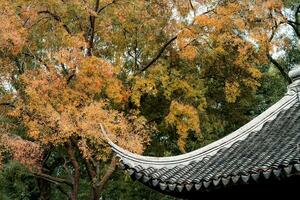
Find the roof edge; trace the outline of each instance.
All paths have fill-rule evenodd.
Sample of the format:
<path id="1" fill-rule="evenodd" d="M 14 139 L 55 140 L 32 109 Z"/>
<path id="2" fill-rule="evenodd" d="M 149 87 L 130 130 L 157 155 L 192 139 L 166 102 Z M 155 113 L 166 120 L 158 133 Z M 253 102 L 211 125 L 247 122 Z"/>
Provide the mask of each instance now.
<path id="1" fill-rule="evenodd" d="M 268 109 L 240 128 L 228 135 L 208 145 L 201 148 L 188 153 L 176 156 L 162 157 L 158 157 L 144 156 L 132 153 L 120 147 L 111 141 L 108 137 L 106 133 L 105 127 L 101 124 L 102 133 L 105 134 L 109 144 L 117 155 L 126 166 L 133 167 L 140 166 L 144 168 L 154 167 L 155 168 L 171 168 L 180 165 L 184 165 L 188 164 L 193 161 L 198 161 L 206 157 L 211 156 L 217 153 L 220 149 L 227 148 L 231 146 L 236 142 L 244 139 L 251 133 L 259 131 L 263 126 L 267 122 L 274 120 L 281 111 L 288 109 L 298 101 L 299 101 L 299 92 L 294 92 L 296 91 L 289 88 L 287 94 L 280 100 Z"/>

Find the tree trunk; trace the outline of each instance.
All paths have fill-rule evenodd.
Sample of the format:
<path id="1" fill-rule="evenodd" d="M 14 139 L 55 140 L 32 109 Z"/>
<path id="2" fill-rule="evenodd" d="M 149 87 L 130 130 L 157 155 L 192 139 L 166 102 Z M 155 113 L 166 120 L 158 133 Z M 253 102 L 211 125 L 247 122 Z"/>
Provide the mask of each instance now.
<path id="1" fill-rule="evenodd" d="M 99 200 L 100 196 L 100 192 L 98 192 L 98 188 L 96 187 L 96 183 L 94 183 L 98 181 L 96 180 L 95 182 L 95 180 L 97 177 L 97 173 L 95 168 L 92 163 L 89 160 L 85 160 L 85 163 L 88 175 L 90 180 L 91 188 L 91 200 Z"/>
<path id="2" fill-rule="evenodd" d="M 100 180 L 100 174 L 99 166 L 94 166 L 92 163 L 87 160 L 85 162 L 86 167 L 91 183 L 91 192 L 92 192 L 91 196 L 91 200 L 99 200 L 102 192 L 106 184 L 111 176 L 115 170 L 117 165 L 117 159 L 115 155 L 114 155 L 111 160 L 110 164 L 106 171 L 106 172 L 102 178 Z"/>
<path id="3" fill-rule="evenodd" d="M 70 144 L 66 144 L 67 152 L 74 170 L 74 173 L 72 179 L 72 189 L 70 199 L 73 200 L 77 200 L 78 198 L 79 183 L 80 175 L 80 167 L 77 161 L 75 156 L 75 152 L 73 146 Z"/>
<path id="4" fill-rule="evenodd" d="M 117 159 L 116 155 L 114 155 L 108 168 L 106 171 L 106 172 L 99 182 L 98 191 L 100 194 L 103 191 L 104 187 L 113 173 L 116 169 L 117 163 Z"/>

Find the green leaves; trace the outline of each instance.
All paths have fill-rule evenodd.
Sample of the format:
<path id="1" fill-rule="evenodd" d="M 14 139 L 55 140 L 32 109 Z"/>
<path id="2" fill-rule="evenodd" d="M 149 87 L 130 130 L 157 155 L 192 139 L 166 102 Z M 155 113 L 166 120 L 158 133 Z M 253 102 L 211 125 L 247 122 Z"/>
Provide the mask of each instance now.
<path id="1" fill-rule="evenodd" d="M 37 185 L 36 179 L 34 178 L 32 174 L 29 173 L 28 169 L 24 166 L 15 161 L 12 161 L 6 164 L 5 164 L 4 168 L 0 173 L 0 198 L 4 200 L 15 200 L 13 199 L 31 200 L 38 199 L 39 191 Z"/>

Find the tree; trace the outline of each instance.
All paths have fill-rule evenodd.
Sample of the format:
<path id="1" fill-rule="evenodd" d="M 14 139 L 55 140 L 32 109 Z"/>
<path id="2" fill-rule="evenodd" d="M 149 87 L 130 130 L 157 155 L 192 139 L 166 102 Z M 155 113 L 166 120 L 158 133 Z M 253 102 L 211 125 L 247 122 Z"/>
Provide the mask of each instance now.
<path id="1" fill-rule="evenodd" d="M 118 160 L 111 154 L 98 124 L 103 123 L 111 132 L 110 138 L 128 150 L 138 153 L 143 153 L 146 144 L 152 144 L 145 150 L 148 155 L 172 155 L 192 150 L 224 135 L 248 121 L 252 114 L 258 89 L 265 79 L 271 62 L 288 82 L 287 70 L 282 61 L 274 57 L 274 49 L 283 49 L 291 55 L 297 53 L 297 37 L 299 30 L 299 10 L 295 2 L 278 0 L 256 1 L 245 0 L 241 1 L 215 0 L 198 1 L 160 0 L 149 1 L 137 0 L 64 0 L 28 1 L 18 0 L 16 1 L 1 1 L 0 26 L 0 61 L 1 65 L 0 78 L 0 104 L 2 123 L 0 140 L 3 147 L 0 154 L 4 164 L 7 160 L 14 159 L 27 166 L 29 171 L 37 178 L 41 199 L 49 199 L 54 188 L 67 198 L 77 200 L 81 184 L 88 181 L 91 193 L 86 195 L 91 199 L 99 199 L 107 182 L 115 170 Z M 287 35 L 283 38 L 278 36 L 279 27 L 285 24 L 293 28 L 294 38 Z M 284 6 L 294 8 L 292 19 L 284 15 Z M 297 62 L 290 58 L 289 63 Z M 19 154 L 21 147 L 24 154 Z"/>

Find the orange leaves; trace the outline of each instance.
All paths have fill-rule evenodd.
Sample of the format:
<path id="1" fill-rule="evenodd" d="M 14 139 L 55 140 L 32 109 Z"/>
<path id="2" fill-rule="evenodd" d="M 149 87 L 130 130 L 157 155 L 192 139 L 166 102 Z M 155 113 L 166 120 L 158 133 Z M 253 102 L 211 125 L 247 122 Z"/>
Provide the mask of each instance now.
<path id="1" fill-rule="evenodd" d="M 6 150 L 12 155 L 12 159 L 18 161 L 22 164 L 26 165 L 27 166 L 31 169 L 38 170 L 40 169 L 41 153 L 41 146 L 36 143 L 29 141 L 23 139 L 19 137 L 13 137 L 5 134 L 1 134 L 0 136 L 0 140 L 1 150 Z M 0 155 L 1 157 L 1 153 L 0 151 Z"/>
<path id="2" fill-rule="evenodd" d="M 196 31 L 191 28 L 184 28 L 183 26 L 183 30 L 178 34 L 177 42 L 177 46 L 178 44 L 179 49 L 182 49 L 189 45 L 192 40 L 197 36 Z"/>
<path id="3" fill-rule="evenodd" d="M 196 16 L 195 19 L 195 23 L 200 26 L 211 26 L 216 24 L 217 20 L 214 18 L 210 17 L 206 15 L 198 15 L 200 16 Z"/>
<path id="4" fill-rule="evenodd" d="M 180 51 L 179 53 L 181 57 L 181 58 L 192 61 L 193 60 L 196 58 L 197 54 L 197 48 L 191 44 L 196 39 L 197 35 L 195 30 L 192 28 L 185 28 L 178 34 L 177 43 L 178 47 Z"/>
<path id="5" fill-rule="evenodd" d="M 185 148 L 186 139 L 187 139 L 189 131 L 193 131 L 198 134 L 200 134 L 200 125 L 199 116 L 197 110 L 192 106 L 184 104 L 182 104 L 176 101 L 172 101 L 170 108 L 170 111 L 168 115 L 165 119 L 168 124 L 173 126 L 176 127 L 177 131 L 179 135 L 178 143 L 179 149 L 183 152 L 185 152 L 184 148 Z"/>
<path id="6" fill-rule="evenodd" d="M 74 84 L 74 89 L 82 93 L 92 97 L 100 92 L 102 87 L 103 87 L 104 81 L 101 76 L 101 74 L 96 71 L 95 70 L 95 66 L 89 65 L 87 65 L 82 67 L 81 70 L 76 76 L 76 81 Z"/>
<path id="7" fill-rule="evenodd" d="M 16 12 L 13 7 L 9 6 L 9 2 L 3 1 L 1 1 L 0 4 L 1 11 L 0 12 L 0 22 L 1 20 L 0 29 L 0 44 L 1 48 L 7 48 L 13 54 L 18 54 L 26 43 L 27 43 L 27 33 L 26 29 L 22 27 L 22 22 L 20 18 L 18 17 Z"/>
<path id="8" fill-rule="evenodd" d="M 234 22 L 235 24 L 238 29 L 243 31 L 246 27 L 246 24 L 244 20 L 242 19 L 238 19 L 234 20 Z"/>
<path id="9" fill-rule="evenodd" d="M 105 61 L 96 57 L 84 57 L 79 64 L 76 75 L 75 81 L 73 82 L 73 86 L 75 90 L 82 93 L 92 97 L 100 93 L 103 88 L 107 85 L 109 81 L 108 80 L 112 78 L 114 74 L 113 67 L 112 65 Z"/>
<path id="10" fill-rule="evenodd" d="M 24 92 L 18 96 L 15 109 L 10 115 L 21 118 L 27 130 L 26 134 L 37 142 L 46 145 L 50 144 L 54 146 L 62 145 L 75 137 L 77 145 L 85 159 L 105 160 L 109 157 L 110 149 L 106 146 L 106 142 L 101 133 L 99 124 L 104 123 L 112 132 L 111 138 L 116 140 L 124 147 L 134 152 L 141 153 L 144 149 L 144 144 L 149 141 L 150 126 L 146 123 L 146 119 L 140 117 L 138 112 L 125 115 L 120 111 L 113 109 L 117 107 L 122 109 L 115 104 L 125 105 L 128 100 L 130 93 L 117 76 L 117 70 L 107 61 L 95 56 L 86 57 L 75 45 L 74 48 L 62 48 L 57 52 L 53 51 L 48 54 L 49 59 L 40 68 L 28 70 L 21 76 L 20 81 L 24 88 Z"/>
<path id="11" fill-rule="evenodd" d="M 241 9 L 241 7 L 243 3 L 235 2 L 231 2 L 233 3 L 229 3 L 223 4 L 226 6 L 219 6 L 216 10 L 216 11 L 221 17 L 230 16 L 231 16 L 237 12 L 239 12 Z"/>
<path id="12" fill-rule="evenodd" d="M 104 124 L 109 131 L 110 131 L 109 138 L 117 142 L 121 146 L 133 152 L 140 153 L 144 150 L 144 146 L 149 140 L 149 134 L 146 123 L 146 120 L 140 117 L 136 117 L 137 113 L 132 113 L 128 117 L 119 112 L 115 110 L 110 109 L 110 110 L 107 109 L 108 105 L 103 102 L 98 102 L 89 105 L 85 107 L 81 110 L 79 119 L 77 123 L 78 131 L 78 135 L 82 138 L 80 141 L 81 150 L 88 156 L 94 155 L 98 159 L 106 159 L 110 152 L 110 148 L 106 146 L 106 140 L 101 132 L 100 127 L 100 123 Z"/>
<path id="13" fill-rule="evenodd" d="M 281 9 L 283 5 L 282 4 L 282 0 L 266 0 L 263 4 L 263 6 L 267 8 L 268 9 Z"/>
<path id="14" fill-rule="evenodd" d="M 186 46 L 180 53 L 181 58 L 186 59 L 192 61 L 196 58 L 197 54 L 197 48 L 194 46 L 189 45 L 191 46 Z"/>
<path id="15" fill-rule="evenodd" d="M 107 95 L 109 99 L 111 99 L 114 103 L 121 104 L 127 101 L 130 95 L 129 91 L 125 88 L 121 81 L 116 79 L 113 79 L 109 80 L 105 90 Z"/>

